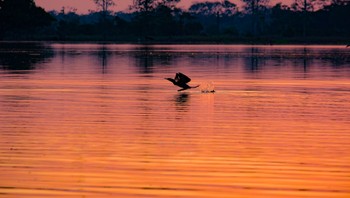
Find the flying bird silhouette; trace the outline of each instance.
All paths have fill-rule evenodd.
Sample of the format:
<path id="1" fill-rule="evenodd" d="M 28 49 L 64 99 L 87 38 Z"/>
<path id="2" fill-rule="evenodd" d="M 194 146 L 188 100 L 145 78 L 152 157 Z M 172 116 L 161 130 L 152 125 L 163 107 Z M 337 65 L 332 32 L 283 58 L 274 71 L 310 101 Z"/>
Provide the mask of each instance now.
<path id="1" fill-rule="evenodd" d="M 187 84 L 187 83 L 191 81 L 191 79 L 189 77 L 182 73 L 178 72 L 178 74 L 177 72 L 174 79 L 170 78 L 165 78 L 165 79 L 170 81 L 171 82 L 175 85 L 181 87 L 182 89 L 177 90 L 180 91 L 181 91 L 193 88 L 195 88 L 199 87 L 199 85 L 195 86 L 192 87 Z"/>

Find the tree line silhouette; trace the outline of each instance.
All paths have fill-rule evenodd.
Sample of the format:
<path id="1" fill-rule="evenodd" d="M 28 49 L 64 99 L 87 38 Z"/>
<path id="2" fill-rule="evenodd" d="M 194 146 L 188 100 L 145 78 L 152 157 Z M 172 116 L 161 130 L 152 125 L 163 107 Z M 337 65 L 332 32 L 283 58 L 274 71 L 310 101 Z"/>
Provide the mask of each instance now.
<path id="1" fill-rule="evenodd" d="M 264 43 L 305 42 L 319 42 L 346 43 L 350 42 L 350 0 L 295 0 L 290 6 L 279 3 L 275 5 L 269 5 L 269 0 L 239 0 L 233 1 L 225 0 L 213 2 L 200 2 L 192 4 L 187 10 L 182 9 L 177 6 L 180 0 L 134 0 L 128 12 L 119 12 L 115 13 L 110 10 L 115 4 L 113 0 L 93 0 L 98 9 L 87 14 L 77 14 L 77 10 L 72 8 L 62 8 L 62 10 L 45 12 L 42 8 L 36 6 L 34 0 L 0 0 L 0 39 L 7 40 L 23 40 L 102 41 L 135 42 L 256 42 Z M 243 6 L 236 5 L 243 4 Z"/>

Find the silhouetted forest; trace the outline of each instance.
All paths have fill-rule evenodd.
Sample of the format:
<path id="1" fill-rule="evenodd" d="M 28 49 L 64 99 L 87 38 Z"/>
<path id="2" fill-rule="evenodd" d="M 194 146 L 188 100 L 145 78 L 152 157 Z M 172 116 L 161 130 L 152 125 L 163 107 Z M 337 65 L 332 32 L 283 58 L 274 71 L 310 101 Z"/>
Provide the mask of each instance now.
<path id="1" fill-rule="evenodd" d="M 0 0 L 0 39 L 7 40 L 43 40 L 66 41 L 103 41 L 126 42 L 152 42 L 156 43 L 179 42 L 195 42 L 247 43 L 252 42 L 269 44 L 278 43 L 350 43 L 350 0 L 295 0 L 292 5 L 284 5 L 280 3 L 271 6 L 268 0 L 240 0 L 232 1 L 226 0 L 214 2 L 203 2 L 195 3 L 186 10 L 180 9 L 177 5 L 181 0 L 135 0 L 128 13 L 120 12 L 115 13 L 109 10 L 114 4 L 113 0 L 104 1 L 107 4 L 99 4 L 103 1 L 95 0 L 94 1 L 99 9 L 88 14 L 77 14 L 76 9 L 68 9 L 62 8 L 62 10 L 45 12 L 42 8 L 36 6 L 34 0 Z"/>

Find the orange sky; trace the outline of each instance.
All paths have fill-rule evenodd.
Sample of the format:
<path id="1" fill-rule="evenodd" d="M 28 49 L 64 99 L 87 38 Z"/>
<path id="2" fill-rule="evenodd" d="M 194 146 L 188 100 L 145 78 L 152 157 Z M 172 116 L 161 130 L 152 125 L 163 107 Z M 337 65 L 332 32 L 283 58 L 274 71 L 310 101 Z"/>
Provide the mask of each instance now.
<path id="1" fill-rule="evenodd" d="M 43 7 L 46 11 L 53 10 L 59 10 L 63 7 L 66 7 L 67 9 L 72 8 L 76 8 L 78 13 L 87 13 L 89 9 L 90 10 L 95 10 L 96 8 L 92 0 L 35 0 L 36 4 L 39 6 Z M 117 4 L 114 8 L 113 10 L 127 10 L 128 6 L 132 4 L 132 0 L 115 0 L 116 4 Z M 186 8 L 190 5 L 195 2 L 206 1 L 218 1 L 216 0 L 181 0 L 181 3 L 179 3 L 179 7 Z M 274 4 L 280 2 L 285 2 L 285 4 L 291 4 L 289 3 L 293 0 L 271 0 L 271 3 Z M 237 3 L 242 2 L 239 0 L 231 0 L 231 2 Z"/>

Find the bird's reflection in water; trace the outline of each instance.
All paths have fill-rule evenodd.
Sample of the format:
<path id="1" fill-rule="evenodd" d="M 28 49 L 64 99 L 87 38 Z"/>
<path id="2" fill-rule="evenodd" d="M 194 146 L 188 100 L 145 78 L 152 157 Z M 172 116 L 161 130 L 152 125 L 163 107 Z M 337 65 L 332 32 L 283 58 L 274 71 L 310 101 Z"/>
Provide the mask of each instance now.
<path id="1" fill-rule="evenodd" d="M 179 113 L 175 114 L 177 119 L 182 119 L 184 118 L 184 114 L 182 113 L 188 112 L 189 107 L 189 103 L 190 95 L 187 93 L 179 93 L 174 96 L 175 106 L 175 111 Z"/>
<path id="2" fill-rule="evenodd" d="M 180 105 L 184 105 L 188 102 L 189 98 L 189 94 L 187 93 L 180 93 L 176 95 L 175 98 L 177 104 Z"/>

